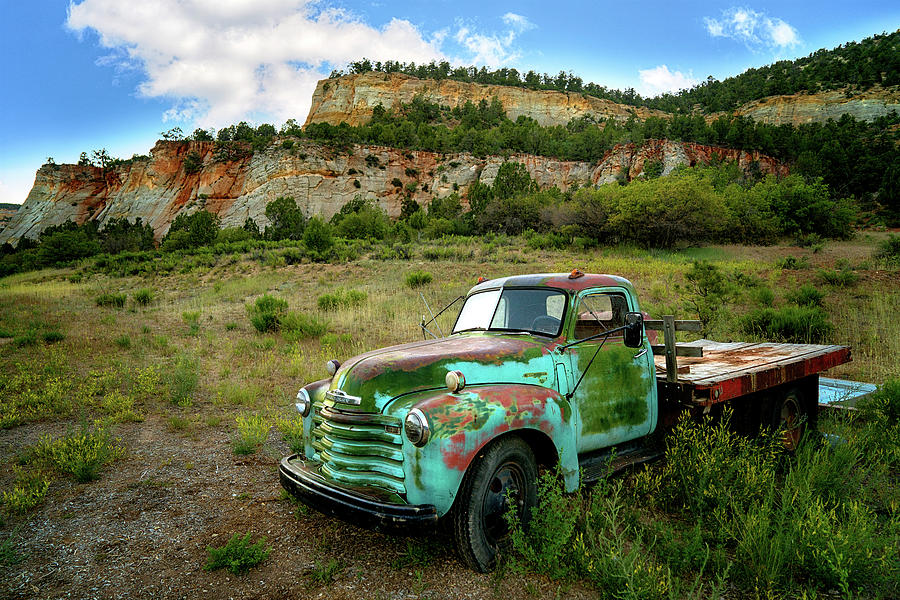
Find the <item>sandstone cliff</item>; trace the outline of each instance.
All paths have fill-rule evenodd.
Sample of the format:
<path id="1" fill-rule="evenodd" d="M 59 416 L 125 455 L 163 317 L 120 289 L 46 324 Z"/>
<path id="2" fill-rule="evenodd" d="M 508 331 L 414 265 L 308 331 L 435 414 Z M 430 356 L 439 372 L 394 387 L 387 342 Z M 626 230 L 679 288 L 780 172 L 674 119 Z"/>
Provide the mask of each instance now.
<path id="1" fill-rule="evenodd" d="M 842 115 L 846 114 L 858 120 L 870 122 L 893 111 L 900 113 L 900 87 L 888 88 L 875 87 L 864 92 L 854 93 L 847 90 L 837 90 L 813 94 L 797 94 L 768 97 L 742 105 L 735 113 L 752 118 L 757 122 L 774 125 L 789 124 L 794 126 L 809 123 L 823 123 L 829 119 L 838 120 Z"/>
<path id="2" fill-rule="evenodd" d="M 489 101 L 496 96 L 501 103 L 512 121 L 523 115 L 532 118 L 542 125 L 565 125 L 573 118 L 589 115 L 598 118 L 626 121 L 633 111 L 641 121 L 650 116 L 667 116 L 665 112 L 642 108 L 637 108 L 582 94 L 528 89 L 508 86 L 486 85 L 448 80 L 428 80 L 397 73 L 368 72 L 319 81 L 313 96 L 311 109 L 305 124 L 325 122 L 336 125 L 343 121 L 352 126 L 365 124 L 370 119 L 373 110 L 379 103 L 388 110 L 399 103 L 410 103 L 415 96 L 420 95 L 432 102 L 453 108 L 469 101 L 476 105 L 482 99 Z"/>
<path id="3" fill-rule="evenodd" d="M 223 226 L 240 226 L 250 216 L 262 227 L 269 223 L 264 214 L 266 204 L 280 196 L 292 196 L 306 214 L 329 218 L 357 194 L 373 200 L 394 217 L 400 214 L 402 198 L 407 194 L 426 207 L 432 197 L 444 197 L 457 191 L 462 197 L 475 180 L 490 185 L 504 159 L 523 163 L 541 188 L 555 186 L 564 191 L 575 185 L 595 185 L 639 177 L 648 161 L 662 161 L 664 175 L 679 165 L 695 165 L 716 159 L 735 160 L 744 168 L 755 162 L 764 173 L 787 173 L 787 168 L 771 158 L 757 154 L 690 143 L 652 140 L 641 146 L 625 145 L 614 148 L 598 163 L 574 162 L 527 155 L 479 158 L 466 154 L 442 154 L 401 150 L 378 146 L 352 146 L 347 153 L 312 143 L 300 143 L 287 150 L 278 142 L 253 155 L 222 161 L 216 159 L 214 142 L 157 142 L 149 159 L 105 170 L 73 165 L 43 165 L 27 200 L 0 235 L 0 243 L 38 235 L 44 228 L 71 220 L 81 223 L 94 218 L 102 224 L 116 217 L 139 218 L 153 227 L 157 240 L 164 236 L 177 214 L 204 209 L 221 216 Z M 193 151 L 203 158 L 198 172 L 186 173 L 184 158 Z"/>
<path id="4" fill-rule="evenodd" d="M 14 204 L 0 204 L 0 231 L 10 222 L 12 218 L 20 207 L 20 205 Z"/>
<path id="5" fill-rule="evenodd" d="M 369 119 L 375 106 L 382 104 L 387 110 L 399 103 L 409 103 L 417 94 L 437 104 L 455 107 L 469 101 L 475 103 L 497 97 L 512 121 L 524 114 L 542 125 L 565 125 L 571 118 L 586 116 L 624 121 L 633 113 L 642 120 L 650 116 L 667 117 L 669 113 L 661 111 L 624 105 L 582 94 L 460 82 L 452 80 L 425 80 L 397 73 L 368 72 L 319 81 L 313 96 L 311 109 L 305 124 L 325 122 L 336 125 L 343 121 L 353 126 L 365 124 Z M 735 110 L 734 114 L 745 115 L 763 123 L 777 125 L 788 123 L 794 125 L 838 119 L 845 113 L 859 120 L 871 121 L 894 110 L 900 112 L 900 87 L 884 88 L 877 87 L 857 94 L 844 89 L 814 94 L 799 94 L 770 97 L 748 103 Z M 709 115 L 710 121 L 719 115 Z"/>

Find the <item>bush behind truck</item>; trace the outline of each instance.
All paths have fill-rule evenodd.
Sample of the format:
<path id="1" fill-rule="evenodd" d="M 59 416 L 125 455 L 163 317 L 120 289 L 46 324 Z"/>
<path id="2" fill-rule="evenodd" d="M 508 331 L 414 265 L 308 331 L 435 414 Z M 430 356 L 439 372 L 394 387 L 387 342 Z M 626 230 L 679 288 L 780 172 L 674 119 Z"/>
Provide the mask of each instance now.
<path id="1" fill-rule="evenodd" d="M 850 360 L 849 350 L 841 346 L 697 342 L 683 346 L 675 345 L 675 329 L 691 329 L 694 322 L 645 321 L 631 282 L 612 275 L 586 275 L 575 269 L 571 274 L 534 274 L 480 282 L 467 294 L 450 336 L 371 351 L 344 362 L 328 361 L 331 378 L 308 384 L 297 394 L 297 407 L 303 418 L 303 452 L 283 459 L 279 470 L 283 487 L 317 509 L 378 530 L 420 529 L 448 519 L 461 559 L 472 568 L 485 572 L 493 567 L 499 543 L 509 534 L 505 515 L 511 508 L 526 522 L 536 501 L 538 468 L 558 466 L 568 492 L 608 472 L 611 448 L 616 448 L 616 466 L 639 463 L 658 455 L 646 442 L 648 436 L 686 409 L 704 414 L 729 402 L 741 422 L 751 430 L 760 426 L 785 426 L 784 443 L 791 450 L 798 444 L 803 425 L 816 422 L 818 372 Z M 655 346 L 656 333 L 647 329 L 663 329 L 666 344 Z"/>

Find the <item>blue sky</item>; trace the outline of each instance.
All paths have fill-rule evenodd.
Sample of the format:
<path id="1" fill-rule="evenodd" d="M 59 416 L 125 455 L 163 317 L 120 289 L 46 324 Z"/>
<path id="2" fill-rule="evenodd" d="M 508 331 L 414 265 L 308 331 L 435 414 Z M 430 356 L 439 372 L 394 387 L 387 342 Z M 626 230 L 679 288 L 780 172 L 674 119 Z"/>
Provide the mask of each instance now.
<path id="1" fill-rule="evenodd" d="M 687 86 L 710 75 L 720 79 L 784 58 L 793 58 L 900 27 L 900 4 L 880 0 L 795 2 L 751 1 L 747 3 L 645 0 L 641 2 L 473 2 L 469 0 L 404 1 L 298 0 L 42 0 L 27 2 L 1 1 L 0 12 L 0 202 L 22 203 L 31 187 L 36 169 L 51 155 L 58 163 L 76 161 L 80 152 L 103 148 L 121 158 L 148 151 L 161 132 L 178 125 L 188 133 L 198 126 L 218 128 L 242 120 L 279 125 L 288 118 L 305 119 L 316 80 L 358 58 L 424 61 L 446 59 L 453 64 L 503 66 L 553 73 L 570 70 L 587 81 L 618 88 L 633 87 L 646 96 Z"/>

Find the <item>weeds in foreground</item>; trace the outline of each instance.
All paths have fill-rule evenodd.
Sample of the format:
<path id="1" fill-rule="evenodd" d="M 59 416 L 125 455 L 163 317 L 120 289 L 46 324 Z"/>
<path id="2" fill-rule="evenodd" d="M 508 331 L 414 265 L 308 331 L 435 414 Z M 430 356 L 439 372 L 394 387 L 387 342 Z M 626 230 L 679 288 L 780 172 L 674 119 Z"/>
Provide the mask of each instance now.
<path id="1" fill-rule="evenodd" d="M 83 483 L 97 479 L 103 466 L 108 463 L 124 456 L 125 448 L 119 445 L 120 440 L 112 439 L 107 430 L 95 425 L 92 429 L 84 428 L 78 433 L 73 433 L 55 440 L 49 435 L 44 436 L 28 451 L 29 461 L 41 466 L 51 467 L 64 474 L 72 476 L 76 481 Z"/>
<path id="2" fill-rule="evenodd" d="M 411 568 L 428 567 L 434 560 L 437 551 L 435 545 L 427 540 L 416 540 L 406 539 L 404 547 L 399 556 L 391 562 L 391 567 L 398 570 Z"/>
<path id="3" fill-rule="evenodd" d="M 303 419 L 299 415 L 292 418 L 280 418 L 276 426 L 282 435 L 282 439 L 286 442 L 293 453 L 300 453 L 304 451 L 303 424 Z"/>
<path id="4" fill-rule="evenodd" d="M 18 528 L 15 531 L 11 532 L 9 536 L 0 543 L 0 566 L 10 566 L 18 563 L 24 560 L 25 556 L 17 552 L 15 548 L 15 536 L 18 532 Z"/>
<path id="5" fill-rule="evenodd" d="M 25 470 L 19 467 L 14 467 L 15 481 L 11 490 L 2 492 L 2 503 L 7 511 L 13 513 L 24 513 L 43 502 L 49 488 L 50 481 L 46 474 L 38 470 Z"/>
<path id="6" fill-rule="evenodd" d="M 210 571 L 224 568 L 236 575 L 245 573 L 265 560 L 268 556 L 271 550 L 264 537 L 253 544 L 250 543 L 251 533 L 247 532 L 243 537 L 236 533 L 229 540 L 226 544 L 220 547 L 207 546 L 208 560 L 203 570 Z"/>
<path id="7" fill-rule="evenodd" d="M 316 561 L 314 568 L 308 574 L 311 585 L 326 585 L 332 583 L 339 574 L 343 571 L 344 567 L 343 563 L 337 559 L 332 558 L 327 563 Z"/>
<path id="8" fill-rule="evenodd" d="M 233 443 L 233 452 L 237 455 L 245 455 L 254 453 L 262 446 L 266 439 L 270 428 L 270 424 L 264 415 L 258 414 L 241 414 L 236 417 L 235 421 L 237 426 L 237 430 Z"/>
<path id="9" fill-rule="evenodd" d="M 170 386 L 170 398 L 171 402 L 180 406 L 190 406 L 198 383 L 198 367 L 196 359 L 182 354 L 177 360 L 171 375 Z"/>

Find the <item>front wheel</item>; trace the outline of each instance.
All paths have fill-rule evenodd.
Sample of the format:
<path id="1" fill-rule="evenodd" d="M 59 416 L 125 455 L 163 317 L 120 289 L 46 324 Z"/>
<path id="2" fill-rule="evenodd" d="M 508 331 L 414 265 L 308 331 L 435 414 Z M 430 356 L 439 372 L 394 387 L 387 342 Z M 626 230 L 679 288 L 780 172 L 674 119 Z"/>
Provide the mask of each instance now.
<path id="1" fill-rule="evenodd" d="M 469 567 L 481 572 L 486 572 L 492 569 L 495 563 L 498 550 L 509 534 L 509 529 L 505 516 L 512 505 L 521 523 L 525 524 L 537 499 L 537 468 L 534 455 L 528 444 L 518 437 L 506 437 L 490 445 L 478 455 L 464 478 L 453 511 L 452 517 L 455 542 L 460 556 Z"/>

